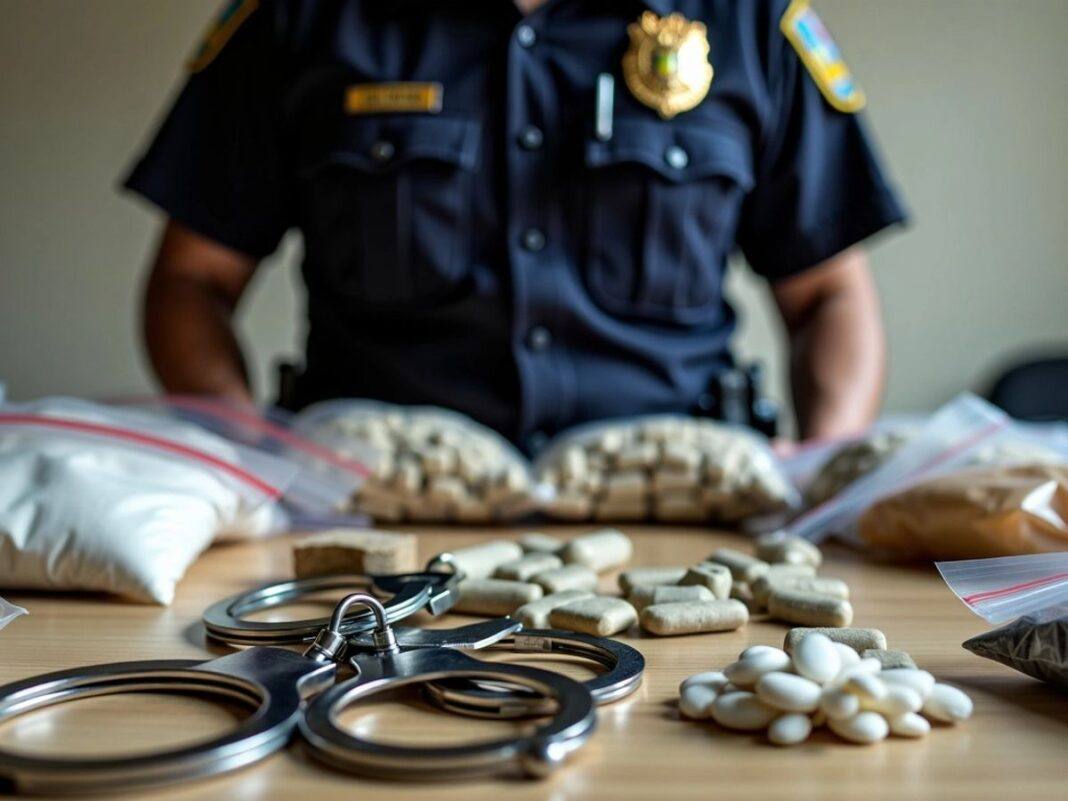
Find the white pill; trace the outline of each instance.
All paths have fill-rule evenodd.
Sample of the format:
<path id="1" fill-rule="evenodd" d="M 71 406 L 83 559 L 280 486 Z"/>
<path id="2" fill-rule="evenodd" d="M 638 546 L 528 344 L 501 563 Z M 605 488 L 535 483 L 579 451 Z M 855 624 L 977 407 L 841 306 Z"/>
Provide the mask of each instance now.
<path id="1" fill-rule="evenodd" d="M 684 717 L 691 719 L 706 719 L 712 715 L 712 707 L 719 693 L 713 687 L 703 684 L 693 684 L 685 687 L 680 691 L 679 710 Z"/>
<path id="2" fill-rule="evenodd" d="M 768 726 L 768 740 L 775 745 L 786 746 L 798 744 L 806 740 L 812 732 L 813 724 L 808 715 L 799 713 L 790 713 L 777 718 Z"/>
<path id="3" fill-rule="evenodd" d="M 856 696 L 834 687 L 824 690 L 821 696 L 820 709 L 828 718 L 837 720 L 851 718 L 860 711 L 860 699 Z"/>
<path id="4" fill-rule="evenodd" d="M 711 716 L 719 724 L 727 728 L 750 731 L 763 729 L 768 726 L 773 719 L 779 715 L 779 711 L 767 706 L 754 693 L 740 691 L 721 693 L 712 704 Z"/>
<path id="5" fill-rule="evenodd" d="M 891 734 L 901 737 L 914 738 L 922 737 L 929 733 L 931 727 L 929 722 L 919 714 L 909 712 L 895 718 L 888 719 L 888 725 Z"/>
<path id="6" fill-rule="evenodd" d="M 853 717 L 844 719 L 828 719 L 828 726 L 836 735 L 850 742 L 861 744 L 868 744 L 880 741 L 886 738 L 889 732 L 888 723 L 882 715 L 871 711 L 862 711 Z"/>
<path id="7" fill-rule="evenodd" d="M 924 701 L 930 696 L 935 684 L 934 676 L 926 671 L 918 669 L 899 668 L 880 671 L 879 675 L 883 682 L 891 686 L 899 685 L 908 687 L 914 690 Z"/>
<path id="8" fill-rule="evenodd" d="M 566 564 L 578 563 L 600 573 L 615 569 L 625 564 L 631 559 L 633 548 L 631 540 L 619 530 L 606 528 L 575 538 L 565 545 L 560 554 Z"/>
<path id="9" fill-rule="evenodd" d="M 859 672 L 855 672 L 842 682 L 841 688 L 845 691 L 859 697 L 862 702 L 880 702 L 885 698 L 888 692 L 887 686 L 875 674 Z"/>
<path id="10" fill-rule="evenodd" d="M 879 712 L 889 719 L 899 717 L 905 714 L 919 712 L 923 705 L 924 701 L 916 691 L 908 687 L 902 686 L 888 686 L 884 685 L 887 693 L 880 699 L 876 701 L 862 700 L 862 708 Z"/>
<path id="11" fill-rule="evenodd" d="M 747 647 L 738 656 L 739 661 L 740 660 L 753 656 L 764 654 L 774 655 L 768 658 L 774 658 L 781 662 L 785 656 L 788 660 L 789 656 L 781 649 L 773 646 L 758 644 Z"/>
<path id="12" fill-rule="evenodd" d="M 884 633 L 876 629 L 856 628 L 796 627 L 788 631 L 784 641 L 784 649 L 790 654 L 801 639 L 816 631 L 823 633 L 835 642 L 842 643 L 851 647 L 858 652 L 871 648 L 885 649 L 888 645 Z"/>
<path id="13" fill-rule="evenodd" d="M 726 667 L 723 672 L 731 682 L 739 687 L 750 688 L 754 686 L 759 678 L 766 673 L 777 671 L 785 671 L 790 669 L 792 662 L 789 656 L 778 649 L 768 648 L 768 649 L 749 653 L 742 659 Z"/>
<path id="14" fill-rule="evenodd" d="M 820 684 L 826 683 L 837 677 L 843 664 L 834 643 L 824 635 L 817 632 L 805 637 L 794 650 L 793 657 L 794 668 L 800 675 Z"/>
<path id="15" fill-rule="evenodd" d="M 722 691 L 728 686 L 729 681 L 722 671 L 705 671 L 693 675 L 684 680 L 680 685 L 680 693 L 688 686 L 700 684 L 705 685 L 711 688 L 717 693 Z"/>
<path id="16" fill-rule="evenodd" d="M 862 674 L 879 674 L 881 666 L 876 659 L 860 659 L 855 663 L 843 668 L 838 675 L 828 684 L 831 686 L 842 686 L 851 676 Z"/>
<path id="17" fill-rule="evenodd" d="M 770 672 L 761 676 L 755 686 L 756 695 L 767 705 L 786 712 L 813 712 L 818 708 L 822 691 L 818 684 L 802 676 L 781 672 Z"/>
<path id="18" fill-rule="evenodd" d="M 964 692 L 948 684 L 935 683 L 931 694 L 925 701 L 922 708 L 923 714 L 930 718 L 941 722 L 954 723 L 965 720 L 972 714 L 973 704 L 971 700 Z"/>
<path id="19" fill-rule="evenodd" d="M 859 662 L 861 658 L 855 649 L 848 645 L 838 642 L 832 642 L 833 646 L 838 654 L 841 664 L 841 669 L 845 669 Z"/>

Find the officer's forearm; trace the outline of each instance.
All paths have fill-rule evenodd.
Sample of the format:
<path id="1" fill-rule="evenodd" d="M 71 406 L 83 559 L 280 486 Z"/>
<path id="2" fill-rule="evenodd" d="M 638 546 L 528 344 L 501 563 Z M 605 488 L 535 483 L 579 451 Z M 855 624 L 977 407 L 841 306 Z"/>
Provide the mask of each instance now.
<path id="1" fill-rule="evenodd" d="M 145 342 L 151 363 L 163 387 L 171 392 L 213 395 L 243 401 L 251 400 L 245 360 L 233 324 L 233 313 L 255 269 L 255 261 L 191 231 L 171 221 L 165 229 L 145 293 L 143 324 Z"/>
<path id="2" fill-rule="evenodd" d="M 153 275 L 146 294 L 144 328 L 145 340 L 151 363 L 162 386 L 169 392 L 216 395 L 242 401 L 251 400 L 245 361 L 231 322 L 231 313 L 224 302 L 207 287 L 195 280 L 183 277 Z"/>
<path id="3" fill-rule="evenodd" d="M 790 336 L 791 383 L 800 432 L 803 438 L 834 437 L 854 433 L 868 425 L 877 414 L 885 377 L 885 339 L 877 293 L 863 251 L 856 247 L 774 289 Z"/>

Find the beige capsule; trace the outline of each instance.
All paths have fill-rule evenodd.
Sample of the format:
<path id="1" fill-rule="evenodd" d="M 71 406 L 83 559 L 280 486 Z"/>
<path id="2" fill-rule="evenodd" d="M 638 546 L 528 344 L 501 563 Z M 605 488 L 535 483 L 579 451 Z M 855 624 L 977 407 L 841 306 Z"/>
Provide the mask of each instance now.
<path id="1" fill-rule="evenodd" d="M 628 603 L 618 598 L 602 597 L 595 597 L 571 602 L 553 610 L 549 616 L 550 627 L 603 637 L 612 636 L 628 629 L 637 621 L 637 611 Z"/>
<path id="2" fill-rule="evenodd" d="M 625 470 L 610 475 L 605 481 L 604 491 L 606 498 L 615 500 L 643 498 L 649 493 L 649 483 L 643 470 Z"/>
<path id="3" fill-rule="evenodd" d="M 701 462 L 702 456 L 701 451 L 691 444 L 675 441 L 663 442 L 661 449 L 661 463 L 666 467 L 693 475 L 693 480 L 696 481 L 696 472 Z M 692 482 L 689 486 L 693 486 Z"/>
<path id="4" fill-rule="evenodd" d="M 698 496 L 690 490 L 683 492 L 674 492 L 664 495 L 659 495 L 653 499 L 653 514 L 655 518 L 666 522 L 681 523 L 695 523 L 704 521 L 707 516 Z"/>
<path id="5" fill-rule="evenodd" d="M 588 520 L 593 513 L 594 505 L 589 495 L 581 492 L 558 492 L 546 505 L 546 512 L 555 518 L 567 520 Z"/>
<path id="6" fill-rule="evenodd" d="M 794 590 L 824 595 L 845 600 L 849 600 L 849 586 L 839 579 L 828 577 L 820 577 L 812 575 L 814 568 L 807 565 L 789 565 L 779 564 L 770 566 L 769 571 L 752 582 L 752 588 L 754 596 L 759 604 L 765 607 L 772 590 Z"/>
<path id="7" fill-rule="evenodd" d="M 699 484 L 699 477 L 696 470 L 673 467 L 661 467 L 652 472 L 652 487 L 654 492 L 661 494 L 666 494 L 678 492 L 688 493 L 696 489 Z M 695 503 L 700 501 L 695 498 Z"/>
<path id="8" fill-rule="evenodd" d="M 619 530 L 612 528 L 605 528 L 575 538 L 566 544 L 560 554 L 565 563 L 582 565 L 598 573 L 606 572 L 622 566 L 631 559 L 633 552 L 633 545 L 629 537 Z"/>
<path id="9" fill-rule="evenodd" d="M 652 442 L 643 442 L 625 447 L 617 453 L 616 464 L 620 470 L 633 470 L 653 466 L 657 461 L 659 456 L 656 444 Z"/>
<path id="10" fill-rule="evenodd" d="M 558 538 L 539 532 L 528 532 L 520 537 L 518 542 L 524 553 L 542 553 L 557 554 L 564 546 L 564 542 Z"/>
<path id="11" fill-rule="evenodd" d="M 748 582 L 734 580 L 732 583 L 729 597 L 738 600 L 746 605 L 751 614 L 759 611 L 763 608 L 756 601 Z"/>
<path id="12" fill-rule="evenodd" d="M 767 572 L 768 564 L 763 561 L 743 552 L 728 548 L 719 548 L 704 561 L 722 564 L 728 568 L 735 579 L 751 583 L 759 576 Z"/>
<path id="13" fill-rule="evenodd" d="M 810 633 L 815 632 L 822 633 L 834 642 L 843 644 L 850 647 L 859 654 L 866 649 L 885 649 L 887 645 L 885 634 L 880 630 L 871 628 L 827 627 L 796 627 L 787 632 L 784 641 L 784 650 L 791 654 L 799 641 Z"/>
<path id="14" fill-rule="evenodd" d="M 593 516 L 595 520 L 608 522 L 613 521 L 637 521 L 644 520 L 648 515 L 649 509 L 647 499 L 640 497 L 633 498 L 607 498 L 598 503 L 594 509 Z"/>
<path id="15" fill-rule="evenodd" d="M 467 494 L 466 485 L 460 478 L 449 475 L 432 475 L 428 481 L 425 496 L 432 501 L 449 504 L 461 501 Z"/>
<path id="16" fill-rule="evenodd" d="M 452 609 L 452 612 L 492 616 L 505 616 L 513 614 L 519 607 L 541 598 L 544 593 L 543 588 L 536 584 L 498 579 L 485 578 L 481 579 L 471 579 L 461 582 L 459 590 L 459 598 Z"/>
<path id="17" fill-rule="evenodd" d="M 637 586 L 651 586 L 677 584 L 686 575 L 687 567 L 641 567 L 628 570 L 621 573 L 618 579 L 618 584 L 623 593 L 628 594 Z"/>
<path id="18" fill-rule="evenodd" d="M 544 629 L 549 627 L 550 615 L 553 610 L 569 603 L 594 597 L 593 593 L 580 590 L 567 590 L 546 595 L 539 599 L 523 605 L 517 609 L 513 616 L 523 625 L 524 629 Z"/>
<path id="19" fill-rule="evenodd" d="M 528 582 L 540 573 L 561 567 L 563 563 L 561 559 L 553 554 L 536 553 L 534 554 L 527 554 L 518 559 L 507 562 L 499 566 L 493 574 L 496 578 Z"/>
<path id="20" fill-rule="evenodd" d="M 457 521 L 464 523 L 484 523 L 493 520 L 493 511 L 490 505 L 480 498 L 468 495 L 453 504 L 453 510 Z"/>
<path id="21" fill-rule="evenodd" d="M 807 564 L 818 568 L 822 562 L 822 554 L 817 546 L 803 538 L 787 534 L 781 531 L 776 531 L 758 537 L 755 542 L 755 552 L 757 557 L 769 563 Z"/>
<path id="22" fill-rule="evenodd" d="M 736 630 L 748 622 L 748 610 L 741 602 L 731 599 L 713 599 L 715 600 L 666 603 L 655 604 L 645 608 L 640 615 L 641 626 L 645 631 L 662 636 Z"/>
<path id="23" fill-rule="evenodd" d="M 588 568 L 581 565 L 573 564 L 540 572 L 532 577 L 532 581 L 539 585 L 548 593 L 554 593 L 566 590 L 581 590 L 592 592 L 596 590 L 598 582 L 597 574 Z"/>
<path id="24" fill-rule="evenodd" d="M 501 564 L 521 558 L 522 550 L 517 543 L 506 540 L 493 540 L 488 542 L 456 549 L 452 551 L 453 561 L 466 578 L 470 579 L 489 578 Z"/>
<path id="25" fill-rule="evenodd" d="M 643 585 L 634 588 L 628 595 L 627 600 L 640 612 L 647 607 L 655 604 L 712 600 L 716 598 L 707 587 L 699 585 L 687 586 L 669 585 L 651 586 Z"/>
<path id="26" fill-rule="evenodd" d="M 817 594 L 790 590 L 773 590 L 768 600 L 768 610 L 771 617 L 787 622 L 811 626 L 842 627 L 849 626 L 853 618 L 853 609 L 848 601 Z"/>
<path id="27" fill-rule="evenodd" d="M 707 562 L 689 568 L 679 583 L 683 586 L 696 585 L 707 587 L 717 599 L 726 599 L 731 595 L 732 579 L 729 569 L 720 564 Z"/>

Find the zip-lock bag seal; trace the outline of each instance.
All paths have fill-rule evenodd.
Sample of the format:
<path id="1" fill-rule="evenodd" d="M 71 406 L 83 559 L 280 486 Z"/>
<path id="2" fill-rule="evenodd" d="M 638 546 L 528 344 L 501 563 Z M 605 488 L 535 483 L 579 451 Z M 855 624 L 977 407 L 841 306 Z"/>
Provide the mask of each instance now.
<path id="1" fill-rule="evenodd" d="M 1068 552 L 983 559 L 939 562 L 936 566 L 949 587 L 970 610 L 992 624 L 1011 622 L 965 641 L 962 646 L 973 653 L 999 662 L 1040 680 L 1068 689 Z"/>
<path id="2" fill-rule="evenodd" d="M 24 404 L 0 404 L 0 552 L 0 587 L 94 590 L 116 593 L 140 601 L 169 604 L 176 584 L 192 561 L 218 536 L 261 536 L 278 528 L 277 502 L 299 469 L 294 463 L 223 439 L 189 424 L 133 409 L 119 409 L 67 398 L 51 398 Z"/>
<path id="3" fill-rule="evenodd" d="M 153 411 L 191 423 L 235 443 L 296 463 L 301 468 L 288 485 L 282 499 L 293 525 L 316 527 L 346 523 L 367 523 L 366 519 L 346 517 L 344 511 L 351 496 L 372 471 L 366 460 L 372 454 L 343 455 L 294 431 L 292 414 L 276 409 L 261 410 L 209 397 L 185 395 L 120 398 L 111 402 L 123 407 Z"/>

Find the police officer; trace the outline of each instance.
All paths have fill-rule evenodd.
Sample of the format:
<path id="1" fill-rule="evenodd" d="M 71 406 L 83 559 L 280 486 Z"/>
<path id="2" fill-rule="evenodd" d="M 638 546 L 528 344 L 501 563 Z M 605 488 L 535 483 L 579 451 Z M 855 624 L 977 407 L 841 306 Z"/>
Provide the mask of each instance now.
<path id="1" fill-rule="evenodd" d="M 883 329 L 861 241 L 904 218 L 858 115 L 865 98 L 808 0 L 378 0 L 236 0 L 225 7 L 190 62 L 188 82 L 126 184 L 169 216 L 147 289 L 144 328 L 151 360 L 166 389 L 248 399 L 248 381 L 232 317 L 260 262 L 292 227 L 302 232 L 307 303 L 306 367 L 296 386 L 296 405 L 345 396 L 441 405 L 464 411 L 532 450 L 543 437 L 583 420 L 707 406 L 707 391 L 729 367 L 734 315 L 721 290 L 727 257 L 736 247 L 768 282 L 789 335 L 795 403 L 803 436 L 829 436 L 856 430 L 874 416 L 884 375 Z"/>

